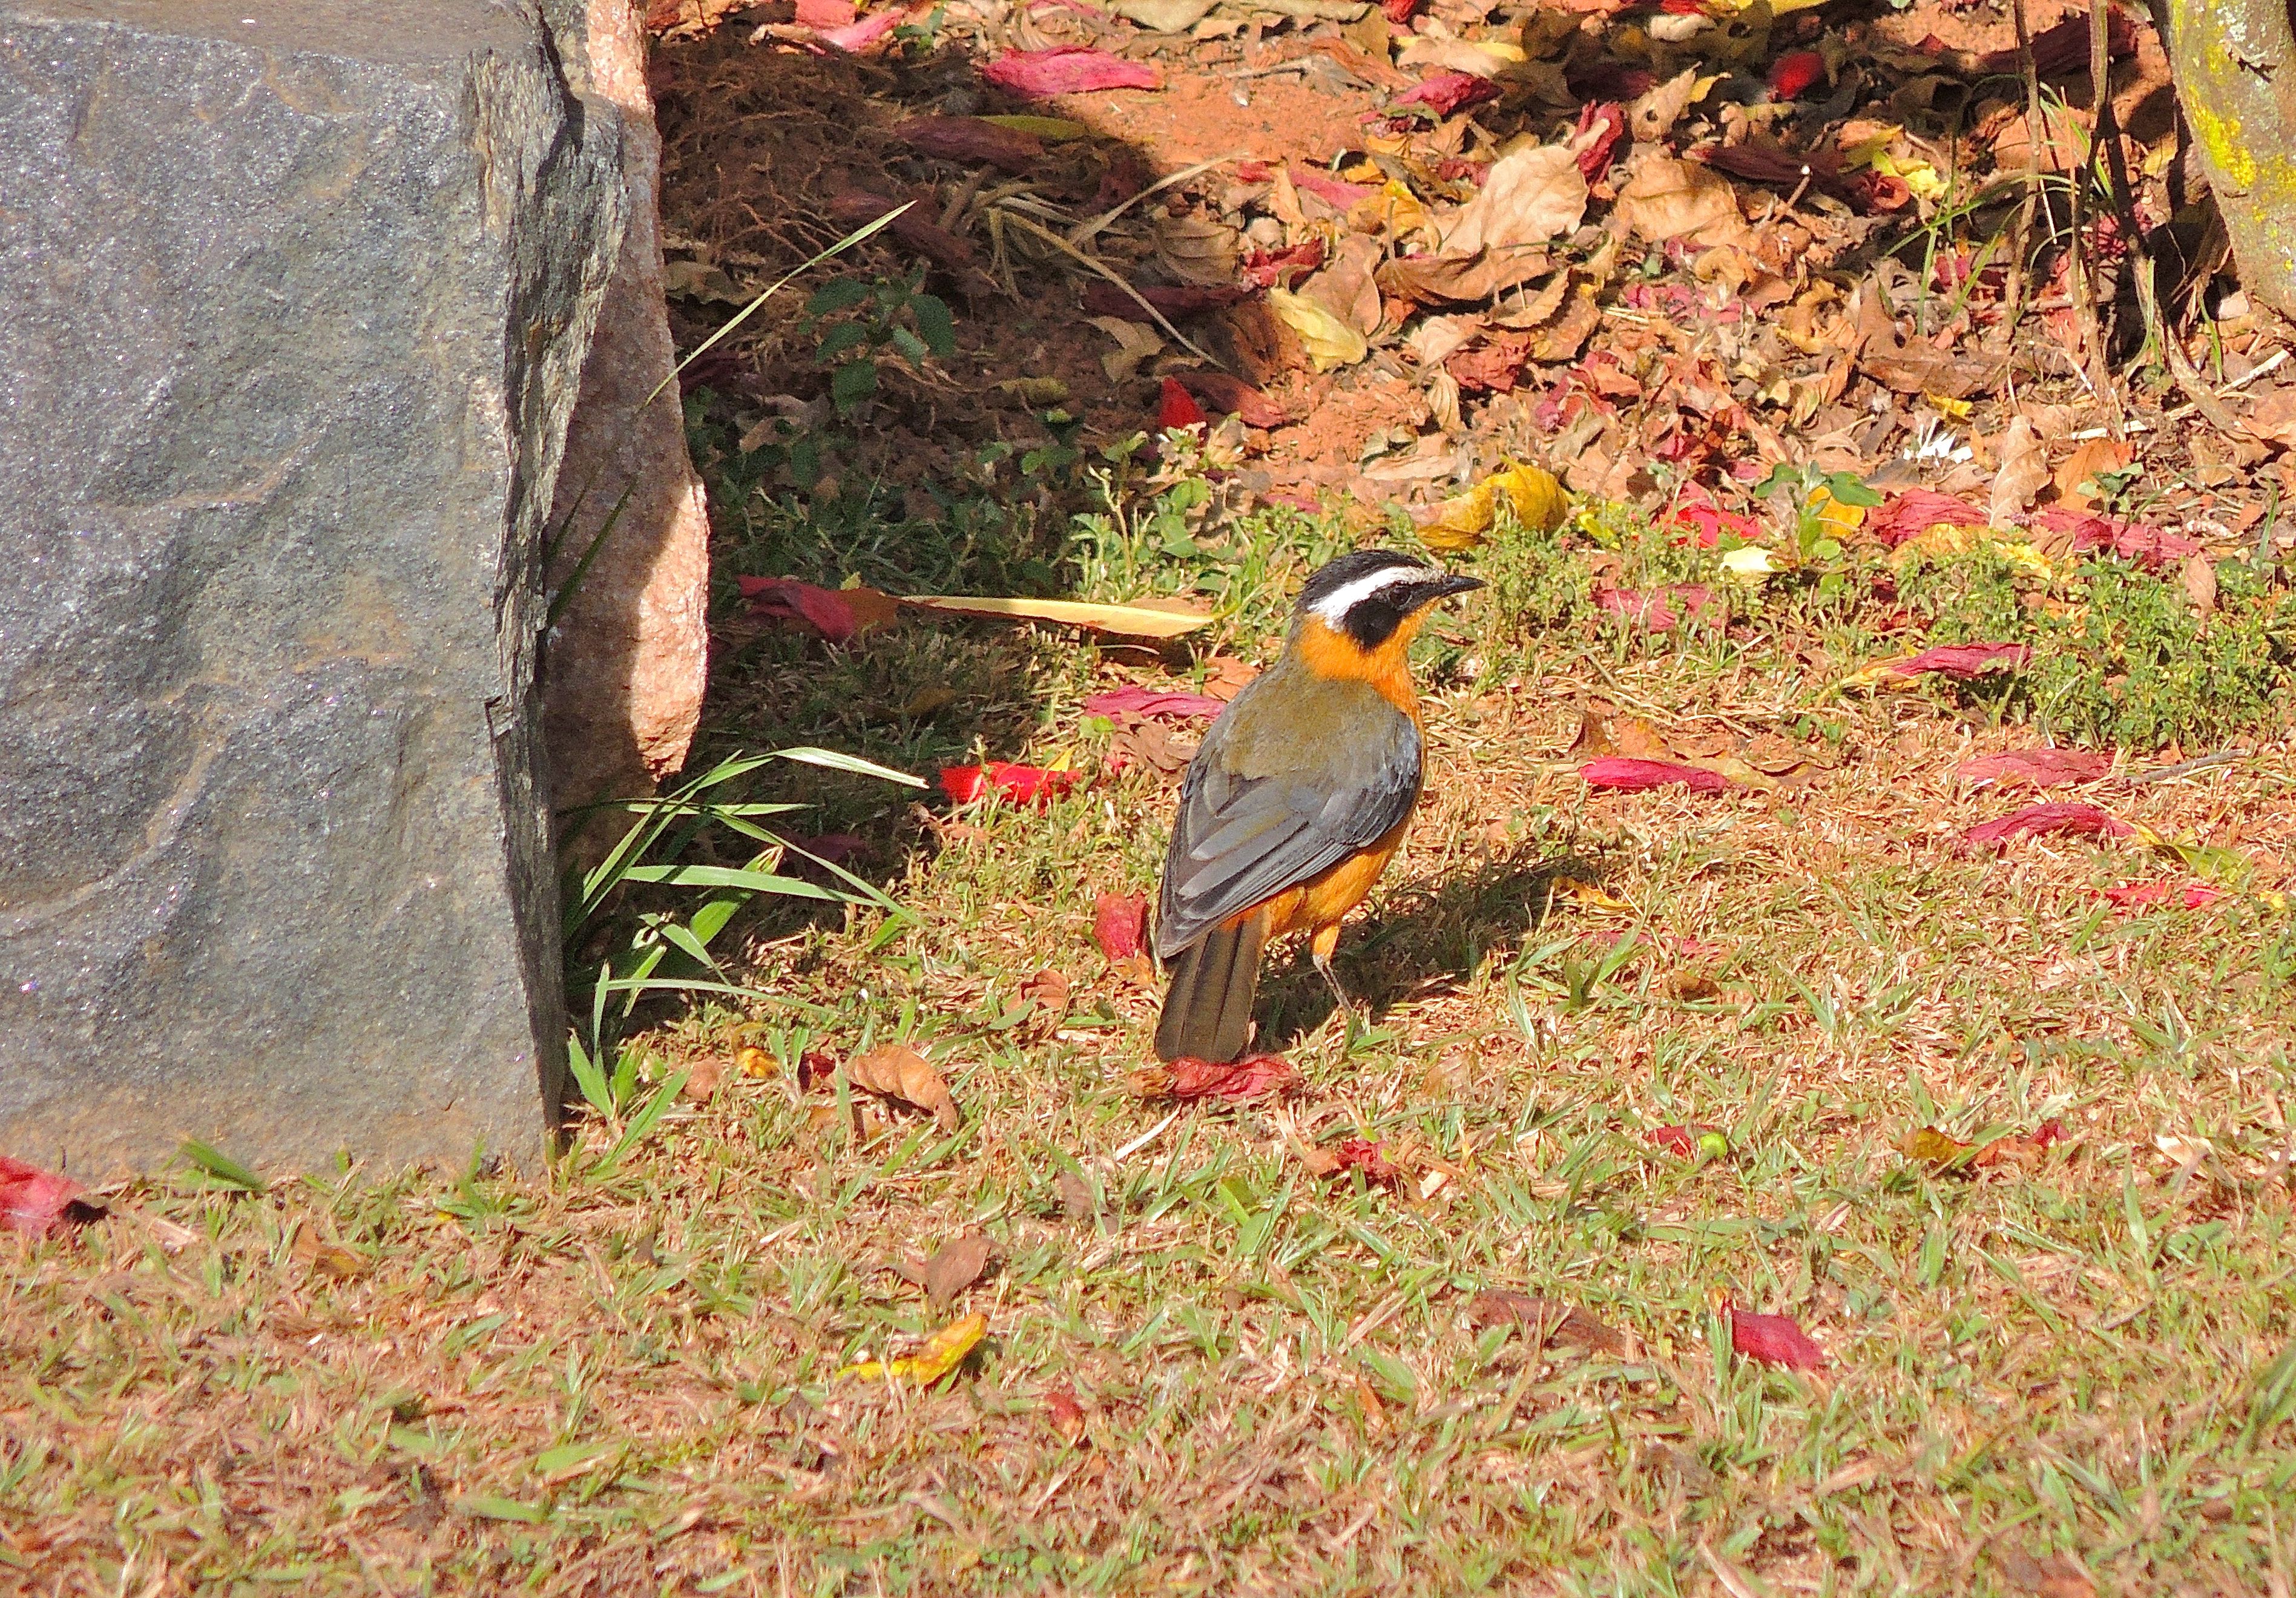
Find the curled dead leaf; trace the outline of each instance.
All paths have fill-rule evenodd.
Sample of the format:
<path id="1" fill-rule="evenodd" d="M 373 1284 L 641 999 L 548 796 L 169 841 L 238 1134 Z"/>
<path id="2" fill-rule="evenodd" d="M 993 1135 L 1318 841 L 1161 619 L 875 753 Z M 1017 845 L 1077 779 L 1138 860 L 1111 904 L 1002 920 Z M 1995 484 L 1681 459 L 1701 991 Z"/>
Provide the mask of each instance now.
<path id="1" fill-rule="evenodd" d="M 991 1258 L 991 1246 L 986 1235 L 975 1230 L 943 1244 L 923 1265 L 921 1282 L 934 1306 L 944 1306 L 981 1277 Z"/>
<path id="2" fill-rule="evenodd" d="M 1604 1355 L 1621 1356 L 1628 1352 L 1625 1335 L 1584 1311 L 1562 1301 L 1505 1289 L 1487 1289 L 1478 1292 L 1471 1301 L 1467 1312 L 1471 1323 L 1480 1329 L 1498 1325 L 1517 1327 L 1534 1349 L 1557 1345 Z"/>
<path id="3" fill-rule="evenodd" d="M 959 1110 L 943 1078 L 931 1062 L 903 1044 L 884 1045 L 850 1061 L 845 1067 L 849 1081 L 855 1086 L 883 1097 L 898 1100 L 931 1113 L 941 1132 L 953 1135 L 960 1126 Z"/>

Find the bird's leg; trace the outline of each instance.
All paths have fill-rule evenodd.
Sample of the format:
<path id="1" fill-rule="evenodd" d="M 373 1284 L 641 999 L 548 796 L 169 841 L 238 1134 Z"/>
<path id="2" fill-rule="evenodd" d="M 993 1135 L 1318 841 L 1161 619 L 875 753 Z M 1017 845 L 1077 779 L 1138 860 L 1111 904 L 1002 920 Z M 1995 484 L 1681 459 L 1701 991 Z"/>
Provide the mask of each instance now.
<path id="1" fill-rule="evenodd" d="M 1338 978 L 1332 960 L 1340 932 L 1339 923 L 1334 922 L 1314 932 L 1310 944 L 1312 963 L 1330 987 L 1334 998 L 1337 1010 L 1345 1017 L 1353 1018 L 1355 1012 L 1354 1003 Z"/>

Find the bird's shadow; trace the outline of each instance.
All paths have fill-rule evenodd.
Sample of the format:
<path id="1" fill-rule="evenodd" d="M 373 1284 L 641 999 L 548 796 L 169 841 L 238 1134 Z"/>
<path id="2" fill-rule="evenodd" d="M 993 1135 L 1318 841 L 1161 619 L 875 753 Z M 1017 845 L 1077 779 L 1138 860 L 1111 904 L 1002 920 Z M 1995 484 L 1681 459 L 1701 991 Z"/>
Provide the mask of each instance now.
<path id="1" fill-rule="evenodd" d="M 1428 996 L 1468 981 L 1490 955 L 1511 955 L 1546 918 L 1562 882 L 1596 880 L 1601 867 L 1573 853 L 1549 854 L 1528 843 L 1482 865 L 1435 881 L 1408 884 L 1366 921 L 1348 926 L 1333 961 L 1341 982 L 1355 1002 L 1376 1020 L 1399 1002 Z M 1300 939 L 1292 956 L 1266 974 L 1258 1007 L 1258 1048 L 1279 1053 L 1298 1045 L 1331 1019 L 1337 1002 Z"/>

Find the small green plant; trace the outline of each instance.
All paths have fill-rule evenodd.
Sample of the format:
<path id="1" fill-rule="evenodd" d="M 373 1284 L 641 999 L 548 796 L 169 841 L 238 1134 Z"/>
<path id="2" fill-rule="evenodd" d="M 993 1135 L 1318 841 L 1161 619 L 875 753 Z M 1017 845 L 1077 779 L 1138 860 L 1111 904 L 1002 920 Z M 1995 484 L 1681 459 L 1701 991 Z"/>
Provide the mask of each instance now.
<path id="1" fill-rule="evenodd" d="M 2218 742 L 2276 723 L 2296 679 L 2296 606 L 2271 570 L 2234 558 L 2216 563 L 2217 594 L 2212 613 L 2200 613 L 2177 583 L 2111 556 L 2090 559 L 2052 582 L 2001 550 L 1983 548 L 1934 558 L 1917 556 L 1903 563 L 1898 574 L 1899 600 L 1925 622 L 1931 643 L 2014 642 L 2033 651 L 2025 668 L 1954 684 L 1948 692 L 2002 719 L 2030 718 L 2054 737 L 2140 750 Z"/>
<path id="2" fill-rule="evenodd" d="M 1753 488 L 1758 496 L 1786 495 L 1792 506 L 1792 563 L 1810 578 L 1816 596 L 1822 602 L 1836 601 L 1849 593 L 1852 578 L 1841 567 L 1844 548 L 1840 538 L 1849 519 L 1835 513 L 1836 507 L 1867 509 L 1880 505 L 1883 497 L 1855 474 L 1848 471 L 1825 471 L 1811 462 L 1796 467 L 1782 462 Z"/>
<path id="3" fill-rule="evenodd" d="M 922 780 L 861 758 L 819 749 L 800 748 L 727 758 L 668 794 L 652 799 L 612 801 L 570 813 L 574 820 L 602 810 L 627 810 L 637 819 L 594 867 L 569 872 L 562 894 L 570 1007 L 587 1020 L 569 1041 L 569 1064 L 576 1086 L 593 1112 L 612 1122 L 628 1113 L 641 1086 L 642 1061 L 620 1041 L 639 1004 L 649 996 L 701 993 L 756 996 L 726 971 L 711 947 L 742 908 L 761 895 L 874 907 L 899 918 L 900 907 L 873 885 L 837 865 L 806 856 L 837 880 L 829 885 L 783 874 L 777 868 L 794 847 L 762 824 L 803 806 L 731 799 L 722 792 L 773 760 L 788 760 L 922 788 Z M 655 1093 L 628 1123 L 616 1149 L 594 1173 L 608 1171 L 635 1137 L 652 1128 L 683 1078 Z M 725 865 L 704 857 L 707 843 L 727 833 L 753 846 L 744 864 Z"/>
<path id="4" fill-rule="evenodd" d="M 922 272 L 908 279 L 866 282 L 852 276 L 833 279 L 814 293 L 806 303 L 800 326 L 818 339 L 815 362 L 831 371 L 831 397 L 840 416 L 851 417 L 877 393 L 881 361 L 893 355 L 916 364 L 931 355 L 947 358 L 955 349 L 954 321 L 947 302 L 922 290 Z"/>

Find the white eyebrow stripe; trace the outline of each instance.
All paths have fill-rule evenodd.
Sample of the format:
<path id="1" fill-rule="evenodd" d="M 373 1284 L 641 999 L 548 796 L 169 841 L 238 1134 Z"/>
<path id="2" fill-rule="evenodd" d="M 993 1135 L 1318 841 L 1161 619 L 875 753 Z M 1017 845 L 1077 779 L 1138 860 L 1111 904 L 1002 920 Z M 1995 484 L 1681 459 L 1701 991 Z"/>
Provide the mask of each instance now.
<path id="1" fill-rule="evenodd" d="M 1413 565 L 1396 565 L 1350 581 L 1321 600 L 1313 607 L 1314 612 L 1333 628 L 1343 625 L 1347 613 L 1358 602 L 1389 588 L 1421 580 L 1429 576 L 1426 569 Z"/>

